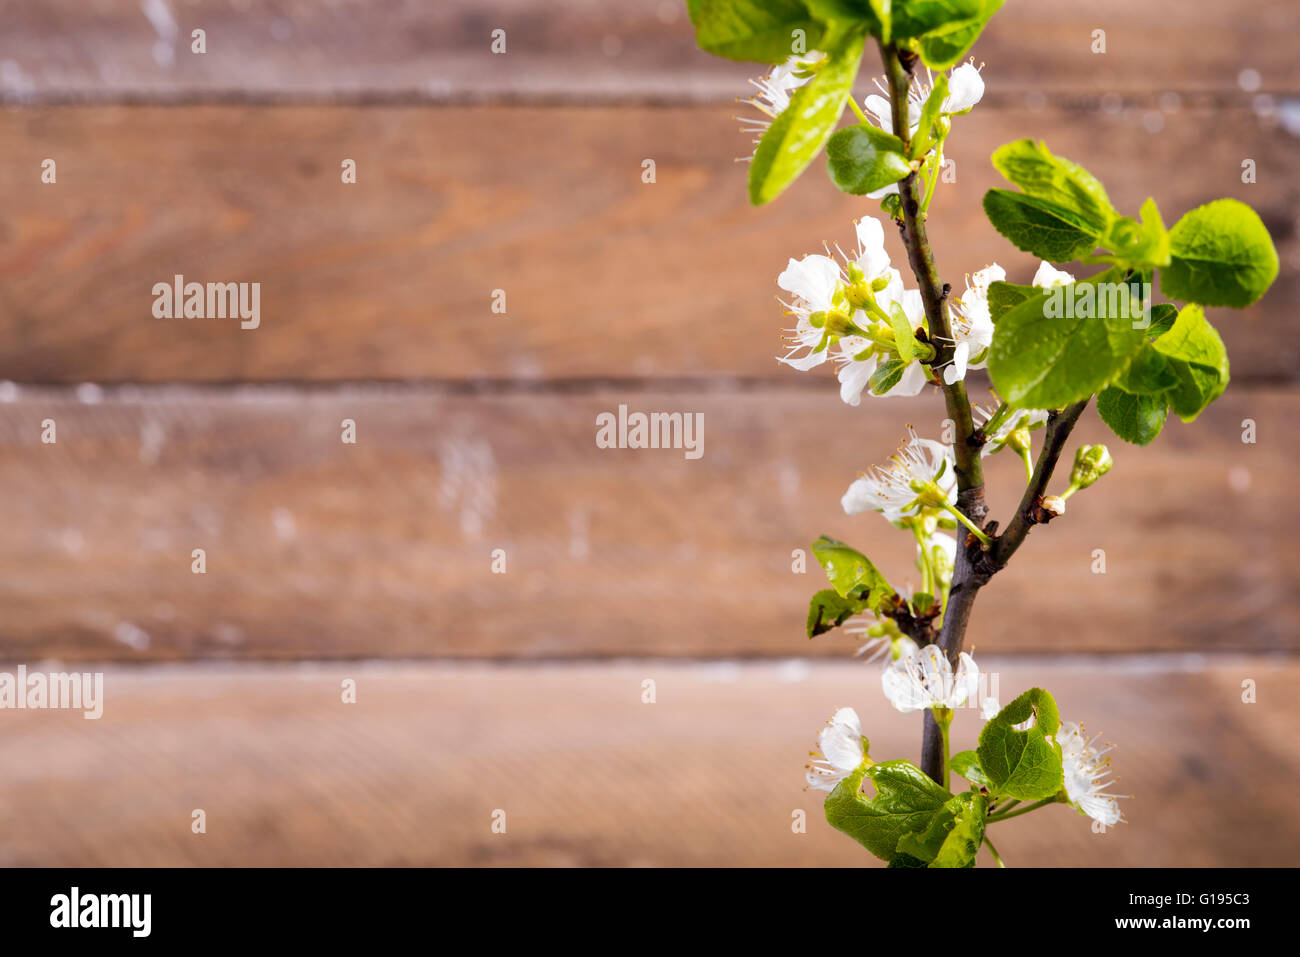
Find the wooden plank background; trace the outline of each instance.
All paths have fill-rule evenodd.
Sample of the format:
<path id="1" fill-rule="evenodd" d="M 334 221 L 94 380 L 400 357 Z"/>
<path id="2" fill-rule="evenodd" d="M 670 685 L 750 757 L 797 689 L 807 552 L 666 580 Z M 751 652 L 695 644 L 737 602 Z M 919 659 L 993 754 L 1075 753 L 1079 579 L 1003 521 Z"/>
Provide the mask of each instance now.
<path id="1" fill-rule="evenodd" d="M 96 723 L 71 713 L 25 711 L 5 716 L 15 730 L 0 737 L 5 777 L 0 863 L 7 865 L 235 865 L 856 866 L 879 863 L 823 821 L 819 793 L 801 790 L 807 752 L 834 705 L 856 706 L 879 756 L 914 753 L 919 735 L 915 716 L 892 711 L 878 691 L 876 667 L 849 663 L 688 663 L 661 661 L 549 665 L 343 664 L 108 671 L 105 715 Z M 1300 833 L 1290 786 L 1300 769 L 1293 738 L 1300 707 L 1289 689 L 1300 676 L 1295 662 L 1176 655 L 1138 660 L 987 661 L 1008 693 L 1041 681 L 1054 689 L 1064 713 L 1120 747 L 1114 761 L 1126 822 L 1101 834 L 1066 807 L 1052 807 L 996 828 L 998 849 L 1012 866 L 1288 866 Z M 955 746 L 973 746 L 980 720 L 963 710 L 953 726 Z M 340 684 L 347 677 L 357 682 L 356 704 L 340 703 Z M 1258 704 L 1241 703 L 1241 681 L 1257 681 Z M 191 833 L 191 813 L 206 812 L 207 833 Z M 506 834 L 491 833 L 492 813 L 506 811 Z M 645 679 L 655 680 L 656 703 L 640 703 Z M 796 809 L 807 813 L 806 834 L 791 831 Z"/>
<path id="2" fill-rule="evenodd" d="M 736 104 L 755 69 L 698 53 L 680 3 L 510 0 L 284 2 L 0 0 L 0 613 L 0 660 L 109 668 L 108 716 L 99 725 L 71 715 L 1 712 L 0 862 L 15 864 L 856 864 L 864 855 L 826 827 L 798 785 L 802 755 L 831 707 L 851 703 L 880 726 L 880 746 L 913 754 L 916 722 L 886 710 L 845 634 L 807 642 L 800 629 L 818 571 L 793 572 L 791 555 L 822 531 L 858 543 L 906 582 L 912 551 L 876 518 L 843 516 L 837 499 L 853 476 L 894 449 L 907 422 L 935 435 L 942 409 L 937 395 L 844 407 L 832 376 L 783 368 L 775 278 L 788 258 L 852 239 L 852 221 L 875 206 L 839 196 L 816 166 L 771 208 L 747 207 Z M 1130 825 L 1094 836 L 1084 820 L 1033 820 L 998 843 L 1018 864 L 1278 864 L 1298 819 L 1282 785 L 1294 775 L 1300 713 L 1289 700 L 1300 622 L 1291 540 L 1298 347 L 1291 328 L 1300 287 L 1300 77 L 1288 42 L 1300 25 L 1295 3 L 1101 2 L 1087 7 L 1011 0 L 975 49 L 989 92 L 950 140 L 957 173 L 931 208 L 939 265 L 950 282 L 997 259 L 1021 282 L 1036 267 L 986 227 L 978 198 L 998 180 L 986 157 L 1001 142 L 1031 134 L 1098 173 L 1123 211 L 1154 195 L 1170 221 L 1199 202 L 1235 195 L 1260 209 L 1282 256 L 1277 286 L 1248 314 L 1212 310 L 1233 362 L 1231 390 L 1193 426 L 1172 423 L 1152 448 L 1113 445 L 1118 467 L 1033 540 L 977 605 L 971 641 L 1017 684 L 1046 683 L 1119 744 Z M 261 281 L 262 325 L 151 318 L 152 285 L 179 273 L 195 281 Z M 705 456 L 597 449 L 594 416 L 618 408 L 704 413 Z M 994 515 L 1014 507 L 1017 464 L 992 460 Z M 1209 795 L 1252 779 L 1251 813 L 1228 821 Z M 482 809 L 511 807 L 511 835 L 494 840 Z M 363 675 L 359 705 L 336 704 L 339 680 Z M 210 835 L 189 834 L 189 809 L 210 805 Z M 640 677 L 659 675 L 660 704 L 639 705 Z M 812 807 L 808 835 L 789 834 L 790 808 Z M 1262 682 L 1258 706 L 1239 703 L 1243 678 Z M 1090 412 L 1079 437 L 1103 441 L 1105 429 Z M 191 29 L 207 30 L 207 54 L 189 53 Z M 338 181 L 343 158 L 357 161 L 358 184 Z M 496 27 L 508 31 L 505 56 L 488 51 Z M 357 445 L 340 442 L 342 419 L 357 421 Z M 39 181 L 44 158 L 57 160 L 57 184 Z M 208 574 L 191 574 L 191 549 L 202 547 Z M 57 422 L 58 443 L 40 443 L 43 420 Z M 494 289 L 506 290 L 507 314 L 490 312 Z M 1093 30 L 1106 30 L 1107 53 L 1092 53 Z M 878 68 L 869 52 L 858 95 Z"/>

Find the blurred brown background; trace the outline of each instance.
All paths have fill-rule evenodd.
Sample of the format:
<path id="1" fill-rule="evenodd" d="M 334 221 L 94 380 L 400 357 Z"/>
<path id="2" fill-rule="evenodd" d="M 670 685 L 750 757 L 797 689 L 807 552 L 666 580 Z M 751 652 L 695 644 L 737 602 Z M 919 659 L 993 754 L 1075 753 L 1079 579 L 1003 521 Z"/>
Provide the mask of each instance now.
<path id="1" fill-rule="evenodd" d="M 859 864 L 870 855 L 823 824 L 818 796 L 800 791 L 804 754 L 834 706 L 855 705 L 880 756 L 916 756 L 920 721 L 886 709 L 874 667 L 851 662 L 849 637 L 802 638 L 803 615 L 821 572 L 791 573 L 792 552 L 823 532 L 852 541 L 905 581 L 912 549 L 876 517 L 846 518 L 837 501 L 853 475 L 891 453 L 908 422 L 935 436 L 943 406 L 937 394 L 844 407 L 831 374 L 783 368 L 775 278 L 789 257 L 852 241 L 852 220 L 876 209 L 835 192 L 818 163 L 772 207 L 748 208 L 736 99 L 760 69 L 697 52 L 682 3 L 472 0 L 303 3 L 43 0 L 0 4 L 0 490 L 0 660 L 107 672 L 105 715 L 0 711 L 0 864 Z M 1168 222 L 1210 198 L 1237 196 L 1260 210 L 1283 260 L 1275 288 L 1249 313 L 1212 312 L 1232 356 L 1233 386 L 1194 426 L 1174 422 L 1144 451 L 1111 440 L 1117 468 L 1032 540 L 977 604 L 971 641 L 1008 698 L 1033 683 L 1053 689 L 1065 714 L 1114 739 L 1128 824 L 1100 836 L 1061 807 L 1012 824 L 997 843 L 1012 864 L 1290 864 L 1300 825 L 1291 790 L 1300 770 L 1294 481 L 1296 416 L 1300 90 L 1295 64 L 1300 11 L 1291 0 L 1066 4 L 1010 0 L 974 49 L 989 92 L 948 141 L 957 171 L 930 211 L 938 264 L 950 283 L 996 259 L 1023 283 L 1036 267 L 986 226 L 978 200 L 997 179 L 986 158 L 997 144 L 1028 134 L 1095 171 L 1123 212 L 1154 194 Z M 594 417 L 623 403 L 634 410 L 704 412 L 705 454 L 597 449 Z M 262 324 L 152 318 L 152 285 L 180 273 L 189 281 L 260 281 Z M 1004 520 L 1017 495 L 1018 464 L 1000 455 L 991 471 L 993 515 Z M 864 96 L 879 65 L 869 50 L 857 91 Z M 1078 438 L 1104 441 L 1105 428 L 1090 414 Z M 207 811 L 208 834 L 190 834 L 191 809 Z M 207 575 L 190 573 L 192 548 L 207 550 Z M 40 444 L 43 419 L 57 420 L 58 444 Z M 358 681 L 358 703 L 340 703 L 342 679 Z M 972 744 L 979 719 L 965 716 L 957 742 Z M 790 832 L 795 808 L 809 811 L 808 834 Z M 342 160 L 356 160 L 358 183 L 340 183 Z M 40 182 L 43 159 L 57 160 L 57 184 Z M 357 422 L 357 445 L 339 442 L 345 418 Z M 507 53 L 490 53 L 492 30 L 506 30 Z M 208 52 L 190 53 L 190 31 L 202 28 Z M 508 812 L 506 835 L 489 830 L 496 808 Z M 494 289 L 507 292 L 507 315 L 491 313 Z M 1258 683 L 1258 703 L 1242 704 L 1243 680 Z M 640 703 L 644 679 L 656 681 L 657 703 Z M 492 550 L 505 549 L 507 573 L 492 573 Z"/>

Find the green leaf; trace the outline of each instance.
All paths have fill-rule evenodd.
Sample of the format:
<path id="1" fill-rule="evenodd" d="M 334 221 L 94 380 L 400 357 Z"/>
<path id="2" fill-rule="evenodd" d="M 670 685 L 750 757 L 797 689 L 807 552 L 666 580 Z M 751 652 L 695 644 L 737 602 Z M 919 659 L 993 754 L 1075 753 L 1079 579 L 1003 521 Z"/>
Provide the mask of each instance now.
<path id="1" fill-rule="evenodd" d="M 816 592 L 811 600 L 806 622 L 806 633 L 810 639 L 841 625 L 852 616 L 861 613 L 867 606 L 866 597 L 853 597 L 863 593 L 863 589 L 857 588 L 850 597 L 842 597 L 830 588 Z"/>
<path id="2" fill-rule="evenodd" d="M 918 37 L 947 26 L 955 22 L 973 19 L 979 15 L 984 5 L 982 0 L 898 0 L 892 15 L 893 37 L 900 40 Z"/>
<path id="3" fill-rule="evenodd" d="M 908 364 L 898 359 L 890 359 L 881 362 L 873 372 L 868 381 L 868 385 L 871 393 L 878 396 L 885 394 L 899 383 Z"/>
<path id="4" fill-rule="evenodd" d="M 828 58 L 807 83 L 795 91 L 788 106 L 772 123 L 758 144 L 750 167 L 749 188 L 751 202 L 755 205 L 765 204 L 781 193 L 812 161 L 828 140 L 840 118 L 857 73 L 863 50 L 864 34 L 837 29 L 828 41 Z"/>
<path id="5" fill-rule="evenodd" d="M 967 792 L 949 799 L 932 817 L 923 831 L 904 834 L 899 840 L 897 852 L 928 862 L 931 868 L 960 868 L 973 866 L 975 856 L 983 841 L 988 805 L 988 798 L 976 792 Z"/>
<path id="6" fill-rule="evenodd" d="M 868 32 L 876 36 L 880 31 L 880 21 L 869 0 L 804 0 L 813 17 L 823 22 L 837 21 L 846 21 L 862 23 Z"/>
<path id="7" fill-rule="evenodd" d="M 1133 329 L 1132 309 L 1115 294 L 1123 273 L 1114 268 L 1087 280 L 1052 290 L 1040 291 L 1004 313 L 996 326 L 988 360 L 988 370 L 998 393 L 1015 408 L 1056 409 L 1088 397 L 1106 386 L 1124 370 L 1145 340 L 1143 328 Z"/>
<path id="8" fill-rule="evenodd" d="M 1116 259 L 1131 266 L 1164 267 L 1170 264 L 1170 239 L 1154 200 L 1149 197 L 1140 209 L 1141 222 L 1130 217 L 1120 217 L 1112 221 L 1100 244 L 1113 252 Z"/>
<path id="9" fill-rule="evenodd" d="M 1085 231 L 1099 237 L 1117 216 L 1102 184 L 1087 170 L 1067 159 L 1054 156 L 1043 142 L 1023 139 L 1002 145 L 992 153 L 992 164 L 1006 179 L 1027 194 L 1069 211 L 1088 227 Z"/>
<path id="10" fill-rule="evenodd" d="M 890 325 L 895 337 L 895 344 L 900 359 L 905 367 L 917 355 L 917 342 L 911 320 L 907 316 L 898 302 L 893 302 L 890 307 L 889 312 Z"/>
<path id="11" fill-rule="evenodd" d="M 909 144 L 909 155 L 914 158 L 924 157 L 938 137 L 937 125 L 940 121 L 943 104 L 948 95 L 948 77 L 941 73 L 934 77 L 934 85 L 922 108 L 916 133 Z"/>
<path id="12" fill-rule="evenodd" d="M 1161 290 L 1167 297 L 1210 306 L 1246 307 L 1258 300 L 1277 277 L 1279 265 L 1277 253 L 1266 228 L 1254 210 L 1238 200 L 1227 198 L 1217 200 L 1190 211 L 1179 220 L 1170 232 L 1171 262 L 1160 274 Z"/>
<path id="13" fill-rule="evenodd" d="M 1228 384 L 1230 371 L 1226 349 L 1217 332 L 1205 317 L 1203 307 L 1194 304 L 1183 307 L 1171 329 L 1155 341 L 1154 350 L 1169 360 L 1170 367 L 1178 378 L 1178 385 L 1167 394 L 1170 407 L 1185 421 L 1192 421 L 1207 406 L 1221 395 Z"/>
<path id="14" fill-rule="evenodd" d="M 899 854 L 892 858 L 888 863 L 887 868 L 919 868 L 923 869 L 928 866 L 926 862 L 910 856 L 906 854 Z"/>
<path id="15" fill-rule="evenodd" d="M 911 171 L 903 151 L 902 142 L 898 137 L 872 126 L 863 124 L 842 129 L 832 135 L 827 144 L 828 173 L 838 189 L 853 195 L 864 195 L 899 181 Z"/>
<path id="16" fill-rule="evenodd" d="M 1145 342 L 1134 356 L 1128 367 L 1114 380 L 1114 386 L 1132 395 L 1159 395 L 1179 385 L 1179 378 L 1167 357 L 1157 351 L 1152 343 Z"/>
<path id="17" fill-rule="evenodd" d="M 826 572 L 829 580 L 837 595 L 842 598 L 865 598 L 867 608 L 874 611 L 880 610 L 887 599 L 892 598 L 894 590 L 875 566 L 860 552 L 835 539 L 823 535 L 811 545 L 813 553 Z"/>
<path id="18" fill-rule="evenodd" d="M 925 828 L 936 811 L 950 799 L 951 795 L 914 765 L 904 760 L 891 760 L 859 769 L 839 782 L 827 797 L 824 806 L 828 823 L 856 840 L 881 860 L 894 861 L 900 838 L 906 834 Z M 868 798 L 860 793 L 864 777 L 870 778 L 876 790 L 875 797 Z"/>
<path id="19" fill-rule="evenodd" d="M 982 205 L 993 227 L 1019 249 L 1054 263 L 1068 262 L 1089 255 L 1099 245 L 1100 235 L 1093 223 L 1071 210 L 1046 200 L 1002 189 L 992 189 L 985 194 Z"/>
<path id="20" fill-rule="evenodd" d="M 994 793 L 1020 800 L 1040 800 L 1055 795 L 1063 785 L 1063 772 L 1060 748 L 1054 738 L 1060 724 L 1058 711 L 1051 695 L 1042 689 L 1034 688 L 1017 697 L 984 726 L 979 737 L 978 754 L 981 766 L 995 785 Z M 1014 726 L 1032 719 L 1036 719 L 1028 730 L 1017 730 Z"/>
<path id="21" fill-rule="evenodd" d="M 1150 444 L 1161 432 L 1168 414 L 1168 400 L 1164 394 L 1133 394 L 1113 386 L 1105 389 L 1098 394 L 1097 407 L 1099 415 L 1117 436 L 1128 442 L 1144 446 Z"/>
<path id="22" fill-rule="evenodd" d="M 954 755 L 950 761 L 950 769 L 973 784 L 991 789 L 995 786 L 992 781 L 980 766 L 977 752 L 973 750 L 965 750 Z"/>
<path id="23" fill-rule="evenodd" d="M 821 49 L 824 27 L 815 21 L 804 3 L 799 0 L 688 0 L 688 13 L 696 31 L 696 43 L 707 52 L 734 60 L 784 63 L 796 50 L 796 30 L 803 31 L 804 50 Z"/>
<path id="24" fill-rule="evenodd" d="M 993 323 L 997 323 L 1003 314 L 1039 291 L 1036 287 L 1014 284 L 1002 281 L 995 281 L 989 285 L 987 299 Z"/>
<path id="25" fill-rule="evenodd" d="M 1168 303 L 1161 303 L 1153 307 L 1150 327 L 1144 331 L 1151 337 L 1158 337 L 1171 329 L 1175 322 L 1179 311 L 1176 305 Z"/>
<path id="26" fill-rule="evenodd" d="M 978 10 L 962 15 L 973 7 L 971 3 L 958 0 L 910 0 L 903 9 L 921 9 L 948 6 L 952 14 L 920 37 L 920 55 L 923 62 L 933 70 L 949 69 L 958 63 L 975 43 L 990 18 L 1002 7 L 1004 0 L 983 0 L 978 5 Z M 916 27 L 899 27 L 900 13 L 894 12 L 894 36 L 903 36 L 905 31 Z M 918 16 L 916 21 L 923 22 L 922 17 Z"/>

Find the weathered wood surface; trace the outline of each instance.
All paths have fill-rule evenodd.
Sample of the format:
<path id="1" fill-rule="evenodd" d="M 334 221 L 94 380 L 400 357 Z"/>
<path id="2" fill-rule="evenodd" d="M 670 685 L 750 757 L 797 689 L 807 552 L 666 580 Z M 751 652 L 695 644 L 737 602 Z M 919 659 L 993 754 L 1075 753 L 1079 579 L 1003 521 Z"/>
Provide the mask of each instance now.
<path id="1" fill-rule="evenodd" d="M 829 187 L 820 163 L 774 205 L 758 212 L 746 205 L 744 165 L 731 160 L 747 146 L 729 107 L 691 108 L 68 108 L 0 112 L 0 141 L 7 143 L 0 192 L 0 378 L 31 382 L 299 380 L 745 377 L 789 381 L 798 374 L 775 363 L 785 325 L 774 281 L 789 257 L 822 250 L 823 242 L 853 243 L 853 218 L 874 212 L 876 204 L 844 198 Z M 1131 212 L 1154 193 L 1171 224 L 1185 210 L 1221 195 L 1237 196 L 1259 207 L 1279 246 L 1284 270 L 1272 291 L 1248 313 L 1214 312 L 1232 357 L 1234 378 L 1294 379 L 1300 360 L 1292 306 L 1300 296 L 1300 250 L 1295 237 L 1300 141 L 1245 111 L 1185 108 L 1163 114 L 1160 134 L 1146 132 L 1142 114 L 977 109 L 952 139 L 957 181 L 943 186 L 931 212 L 939 267 L 959 290 L 964 275 L 998 259 L 1016 280 L 1028 281 L 1036 265 L 989 228 L 979 202 L 986 189 L 1001 182 L 987 160 L 996 145 L 1032 133 L 1102 176 L 1119 208 Z M 155 319 L 152 288 L 178 274 L 197 282 L 261 282 L 261 326 L 241 331 L 234 320 Z M 342 159 L 357 161 L 359 183 L 340 183 Z M 57 161 L 58 183 L 40 183 L 41 161 Z M 1245 158 L 1257 163 L 1257 183 L 1240 182 Z M 641 182 L 645 158 L 656 162 L 656 183 Z M 491 312 L 496 289 L 505 291 L 506 315 Z M 896 235 L 888 237 L 897 262 L 904 261 Z"/>
<path id="2" fill-rule="evenodd" d="M 1 711 L 0 862 L 5 865 L 733 865 L 872 866 L 876 859 L 823 821 L 820 792 L 803 792 L 803 767 L 821 724 L 838 705 L 857 708 L 878 758 L 916 755 L 919 720 L 890 710 L 879 691 L 876 666 L 847 663 L 692 664 L 648 661 L 600 665 L 533 666 L 384 664 L 288 665 L 216 670 L 199 666 L 108 670 L 103 718 L 89 722 L 74 712 Z M 1067 807 L 1052 807 L 994 827 L 999 850 L 1013 866 L 1289 866 L 1300 838 L 1291 786 L 1300 773 L 1300 702 L 1292 692 L 1300 665 L 1270 657 L 1211 659 L 1171 655 L 1132 662 L 985 660 L 1004 698 L 1035 683 L 1053 690 L 1065 716 L 1117 745 L 1113 761 L 1127 822 L 1101 834 Z M 977 712 L 962 711 L 954 724 L 954 747 L 971 747 L 981 724 Z M 344 678 L 357 681 L 356 704 L 340 701 Z M 1241 702 L 1244 679 L 1256 681 L 1258 703 Z M 191 833 L 191 814 L 205 810 L 207 833 Z M 493 811 L 506 812 L 506 834 L 491 833 Z M 807 833 L 791 832 L 796 808 L 807 814 Z M 642 704 L 643 680 L 654 680 L 655 704 Z"/>
<path id="3" fill-rule="evenodd" d="M 935 395 L 846 407 L 829 375 L 818 389 L 692 392 L 598 390 L 461 395 L 414 389 L 116 389 L 86 405 L 67 390 L 23 388 L 0 406 L 0 481 L 6 505 L 0 550 L 0 658 L 371 657 L 483 657 L 843 655 L 855 646 L 847 635 L 808 641 L 801 635 L 807 600 L 825 581 L 814 561 L 804 575 L 792 572 L 792 554 L 822 532 L 858 544 L 901 586 L 914 577 L 912 546 L 876 515 L 845 517 L 838 500 L 853 477 L 897 448 L 906 421 L 937 437 L 941 404 Z M 1118 465 L 1103 482 L 1072 499 L 1067 517 L 1033 533 L 1018 558 L 980 598 L 970 641 L 985 651 L 1296 650 L 1300 628 L 1300 572 L 1289 557 L 1296 518 L 1293 445 L 1300 400 L 1287 390 L 1232 389 L 1191 427 L 1176 422 L 1147 450 L 1113 444 Z M 601 449 L 595 444 L 596 416 L 624 404 L 634 411 L 703 413 L 703 457 L 689 461 L 684 450 Z M 1005 453 L 990 460 L 993 516 L 1006 520 L 1024 475 Z M 1091 412 L 1077 432 L 1080 443 L 1110 437 Z M 340 442 L 342 420 L 356 421 L 357 445 Z M 190 572 L 194 548 L 206 550 L 206 575 Z M 56 422 L 57 444 L 39 442 L 45 419 Z M 1255 421 L 1257 444 L 1240 441 L 1246 418 Z M 505 574 L 492 572 L 493 550 L 504 549 Z M 1093 573 L 1097 548 L 1105 552 L 1105 574 Z"/>
<path id="4" fill-rule="evenodd" d="M 93 4 L 83 0 L 6 1 L 0 4 L 0 60 L 10 64 L 0 78 L 9 100 L 65 100 L 400 97 L 437 100 L 479 98 L 640 100 L 733 97 L 739 67 L 697 51 L 682 0 L 564 0 L 347 0 L 289 5 L 258 0 L 105 0 Z M 1081 91 L 1236 91 L 1240 71 L 1256 69 L 1265 90 L 1294 93 L 1297 88 L 1293 51 L 1277 38 L 1295 36 L 1300 18 L 1290 0 L 1266 0 L 1245 6 L 1202 0 L 1101 0 L 1085 5 L 1009 0 L 972 51 L 1007 90 L 1077 95 Z M 191 53 L 191 33 L 205 29 L 207 53 Z M 492 30 L 506 31 L 506 53 L 491 53 Z M 1105 30 L 1105 53 L 1094 53 L 1095 30 Z"/>

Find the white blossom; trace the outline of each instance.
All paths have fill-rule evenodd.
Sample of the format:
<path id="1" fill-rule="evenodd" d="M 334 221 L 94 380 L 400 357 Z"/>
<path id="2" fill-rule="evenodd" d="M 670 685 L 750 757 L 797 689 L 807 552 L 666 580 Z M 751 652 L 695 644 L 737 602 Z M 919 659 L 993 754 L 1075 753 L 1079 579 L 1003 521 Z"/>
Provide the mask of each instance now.
<path id="1" fill-rule="evenodd" d="M 944 382 L 952 384 L 965 378 L 967 370 L 983 368 L 987 362 L 987 351 L 992 342 L 994 327 L 988 302 L 988 287 L 993 282 L 1006 280 L 1005 270 L 995 263 L 967 278 L 965 292 L 952 303 L 950 309 L 954 348 L 954 358 L 943 367 Z"/>
<path id="2" fill-rule="evenodd" d="M 790 104 L 791 95 L 811 78 L 811 74 L 801 66 L 820 60 L 824 55 L 813 50 L 806 54 L 793 55 L 784 63 L 773 67 L 767 76 L 749 81 L 757 90 L 755 96 L 739 101 L 755 108 L 760 115 L 736 118 L 744 125 L 741 131 L 755 136 L 753 141 L 756 146 L 772 123 Z M 752 155 L 744 159 L 752 159 Z"/>
<path id="3" fill-rule="evenodd" d="M 847 405 L 858 406 L 862 395 L 881 360 L 875 353 L 858 358 L 871 344 L 861 337 L 847 337 L 841 340 L 836 360 L 839 365 L 837 376 L 841 386 L 841 398 Z M 904 290 L 897 270 L 891 270 L 898 281 L 891 279 L 890 285 L 876 295 L 877 304 L 888 313 L 897 302 L 914 330 L 925 322 L 924 305 L 919 290 Z M 870 393 L 878 397 L 916 396 L 928 381 L 923 365 L 915 359 L 906 366 L 897 384 L 882 393 Z"/>
<path id="4" fill-rule="evenodd" d="M 809 318 L 813 313 L 831 309 L 834 296 L 842 277 L 839 265 L 827 256 L 812 253 L 801 260 L 790 259 L 786 269 L 778 277 L 778 286 L 793 296 L 792 301 L 784 304 L 791 313 L 797 317 L 795 328 L 788 333 L 791 349 L 787 355 L 778 359 L 802 372 L 824 363 L 829 356 L 829 350 L 817 348 L 824 336 L 824 330 L 813 326 Z M 806 354 L 797 355 L 806 349 Z"/>
<path id="5" fill-rule="evenodd" d="M 1091 740 L 1085 740 L 1082 727 L 1074 722 L 1063 722 L 1058 730 L 1057 739 L 1062 751 L 1065 790 L 1072 806 L 1106 826 L 1111 826 L 1123 820 L 1117 801 L 1122 796 L 1105 793 L 1110 777 L 1109 758 L 1104 756 L 1111 750 L 1110 746 L 1100 749 L 1094 747 Z"/>
<path id="6" fill-rule="evenodd" d="M 1032 409 L 1034 410 L 1016 410 L 1005 416 L 992 432 L 985 432 L 985 442 L 981 450 L 982 457 L 986 457 L 1004 448 L 1013 433 L 1022 430 L 1034 429 L 1046 423 L 1050 413 L 1046 410 Z M 972 408 L 974 424 L 981 429 L 994 417 L 996 410 L 974 404 Z"/>
<path id="7" fill-rule="evenodd" d="M 919 510 L 918 493 L 913 484 L 935 483 L 951 505 L 956 502 L 956 480 L 953 453 L 949 447 L 933 440 L 920 438 L 914 430 L 909 429 L 909 441 L 883 466 L 877 466 L 851 483 L 841 501 L 844 511 L 851 515 L 866 511 L 881 511 L 889 521 L 895 522 Z"/>
<path id="8" fill-rule="evenodd" d="M 965 652 L 960 653 L 957 670 L 955 674 L 945 653 L 936 645 L 932 644 L 901 657 L 881 673 L 882 689 L 886 697 L 898 711 L 907 712 L 937 707 L 953 709 L 960 707 L 972 696 L 978 693 L 979 670 L 973 658 Z"/>
<path id="9" fill-rule="evenodd" d="M 806 772 L 807 787 L 830 791 L 844 778 L 859 768 L 866 759 L 860 720 L 853 708 L 839 708 L 819 734 L 818 740 L 820 753 L 813 753 L 814 760 Z"/>

